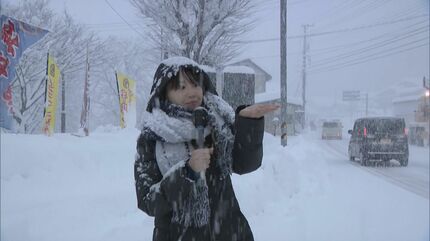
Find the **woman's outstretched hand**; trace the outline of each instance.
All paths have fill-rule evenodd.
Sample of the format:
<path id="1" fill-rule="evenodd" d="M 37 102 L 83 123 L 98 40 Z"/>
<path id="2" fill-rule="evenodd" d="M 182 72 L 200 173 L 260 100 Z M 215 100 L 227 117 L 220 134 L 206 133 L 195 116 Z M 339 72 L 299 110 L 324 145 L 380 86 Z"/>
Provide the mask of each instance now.
<path id="1" fill-rule="evenodd" d="M 263 116 L 268 113 L 272 112 L 278 109 L 281 106 L 278 104 L 255 104 L 250 106 L 249 106 L 241 110 L 239 113 L 240 116 L 248 118 L 259 118 Z"/>

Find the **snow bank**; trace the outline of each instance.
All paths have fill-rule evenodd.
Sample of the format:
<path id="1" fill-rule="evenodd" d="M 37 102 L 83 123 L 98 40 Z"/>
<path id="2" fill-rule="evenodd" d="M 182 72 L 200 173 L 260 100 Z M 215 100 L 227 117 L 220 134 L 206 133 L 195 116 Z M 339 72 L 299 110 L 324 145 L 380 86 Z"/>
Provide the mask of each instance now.
<path id="1" fill-rule="evenodd" d="M 114 127 L 104 127 L 86 137 L 78 137 L 67 134 L 56 134 L 51 137 L 31 135 L 1 134 L 1 240 L 26 241 L 30 240 L 53 241 L 84 241 L 151 240 L 154 220 L 136 208 L 133 171 L 136 140 L 139 133 L 136 129 L 119 130 Z M 263 165 L 256 172 L 241 176 L 234 174 L 232 178 L 235 191 L 242 210 L 249 221 L 256 241 L 314 240 L 341 241 L 383 240 L 416 241 L 429 239 L 429 201 L 367 173 L 349 164 L 344 156 L 327 149 L 314 133 L 289 138 L 287 147 L 281 147 L 279 138 L 265 133 Z"/>

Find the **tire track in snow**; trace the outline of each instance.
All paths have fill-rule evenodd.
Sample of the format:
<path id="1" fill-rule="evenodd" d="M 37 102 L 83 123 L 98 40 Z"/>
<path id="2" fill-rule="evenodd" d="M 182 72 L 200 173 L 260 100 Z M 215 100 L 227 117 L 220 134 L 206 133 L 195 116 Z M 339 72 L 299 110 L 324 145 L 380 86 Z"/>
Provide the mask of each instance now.
<path id="1" fill-rule="evenodd" d="M 375 168 L 367 166 L 367 167 L 362 166 L 358 163 L 354 161 L 349 161 L 349 157 L 346 155 L 330 142 L 324 142 L 328 148 L 326 149 L 340 157 L 345 158 L 347 162 L 356 167 L 369 173 L 379 177 L 408 191 L 427 199 L 429 199 L 429 184 L 424 181 L 418 179 L 414 179 L 396 176 L 394 175 L 397 173 L 389 173 L 385 171 L 386 169 Z M 404 168 L 399 165 L 391 164 L 390 167 L 395 167 Z"/>

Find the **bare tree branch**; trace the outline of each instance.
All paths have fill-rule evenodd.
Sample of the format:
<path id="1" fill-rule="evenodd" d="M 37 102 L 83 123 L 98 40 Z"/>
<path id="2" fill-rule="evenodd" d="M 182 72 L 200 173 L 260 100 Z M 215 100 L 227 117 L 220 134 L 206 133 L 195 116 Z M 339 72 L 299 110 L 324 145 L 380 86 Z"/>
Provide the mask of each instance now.
<path id="1" fill-rule="evenodd" d="M 153 42 L 154 46 L 159 46 L 161 51 L 164 49 L 173 54 L 185 56 L 191 58 L 200 63 L 205 62 L 212 65 L 220 65 L 232 58 L 235 53 L 239 50 L 239 45 L 234 40 L 251 28 L 253 21 L 250 16 L 254 8 L 254 6 L 251 0 L 232 0 L 228 1 L 218 0 L 189 0 L 161 1 L 139 0 L 130 0 L 133 6 L 137 8 L 145 22 L 147 22 L 149 39 Z M 161 33 L 156 29 L 161 29 Z M 220 52 L 221 48 L 224 52 Z"/>

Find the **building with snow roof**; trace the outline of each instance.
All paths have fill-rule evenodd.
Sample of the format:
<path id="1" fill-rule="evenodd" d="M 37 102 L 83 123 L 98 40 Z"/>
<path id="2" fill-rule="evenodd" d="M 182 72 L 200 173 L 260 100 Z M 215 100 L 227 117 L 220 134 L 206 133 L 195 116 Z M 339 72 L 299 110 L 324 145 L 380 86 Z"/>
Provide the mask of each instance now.
<path id="1" fill-rule="evenodd" d="M 268 73 L 262 68 L 253 61 L 248 58 L 243 60 L 230 64 L 230 66 L 245 66 L 250 68 L 254 71 L 255 75 L 255 92 L 256 94 L 263 93 L 266 91 L 266 82 L 272 79 L 272 76 Z"/>
<path id="2" fill-rule="evenodd" d="M 295 135 L 302 130 L 303 126 L 302 125 L 304 116 L 303 113 L 303 108 L 300 99 L 291 96 L 287 96 L 287 114 L 286 118 L 287 126 L 287 135 Z M 279 108 L 277 111 L 270 113 L 265 116 L 265 131 L 271 133 L 275 135 L 280 135 L 281 117 L 281 111 Z M 255 103 L 272 103 L 281 104 L 280 91 L 273 91 L 261 93 L 255 95 Z"/>
<path id="3" fill-rule="evenodd" d="M 395 116 L 405 118 L 406 123 L 417 122 L 427 122 L 429 118 L 426 108 L 428 109 L 428 99 L 425 95 L 425 88 L 418 82 L 402 82 L 396 85 L 396 93 L 392 101 L 393 108 L 393 112 Z"/>
<path id="4" fill-rule="evenodd" d="M 265 71 L 265 70 L 250 59 L 246 59 L 226 66 L 221 70 L 206 66 L 201 67 L 207 72 L 218 93 L 235 109 L 241 105 L 259 103 L 281 103 L 279 88 L 274 89 L 266 89 L 266 83 L 272 79 L 272 76 Z M 304 117 L 301 99 L 289 96 L 287 103 L 287 135 L 296 135 L 302 128 L 303 119 Z M 267 114 L 265 118 L 265 131 L 276 135 L 280 135 L 280 109 L 272 113 Z"/>

